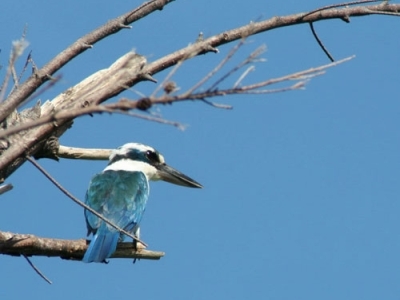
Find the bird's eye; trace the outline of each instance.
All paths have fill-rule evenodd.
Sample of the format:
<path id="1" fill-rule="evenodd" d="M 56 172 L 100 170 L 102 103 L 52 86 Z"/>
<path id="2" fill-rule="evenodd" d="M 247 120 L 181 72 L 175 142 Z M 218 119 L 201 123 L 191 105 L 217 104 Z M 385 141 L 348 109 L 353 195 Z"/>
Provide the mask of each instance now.
<path id="1" fill-rule="evenodd" d="M 154 162 L 160 162 L 158 155 L 155 152 L 148 150 L 146 153 L 147 158 L 151 161 Z"/>

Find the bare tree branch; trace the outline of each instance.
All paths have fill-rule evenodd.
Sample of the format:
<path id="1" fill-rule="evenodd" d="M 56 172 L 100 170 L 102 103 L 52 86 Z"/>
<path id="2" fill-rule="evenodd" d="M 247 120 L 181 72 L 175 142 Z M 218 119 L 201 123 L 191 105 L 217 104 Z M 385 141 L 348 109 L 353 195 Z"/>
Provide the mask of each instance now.
<path id="1" fill-rule="evenodd" d="M 104 101 L 126 89 L 125 78 L 131 78 L 135 77 L 138 81 L 149 80 L 148 76 L 141 71 L 146 62 L 146 58 L 136 53 L 130 52 L 123 56 L 108 68 L 95 73 L 78 84 L 59 95 L 50 102 L 49 100 L 39 108 L 39 116 L 50 118 L 51 123 L 45 124 L 38 128 L 34 128 L 26 133 L 18 139 L 14 139 L 9 148 L 2 153 L 0 159 L 0 179 L 5 179 L 23 163 L 26 157 L 34 153 L 44 145 L 38 141 L 43 142 L 52 135 L 60 136 L 69 128 L 73 118 L 52 119 L 55 111 L 62 110 L 68 112 L 69 109 L 81 109 L 94 103 Z"/>
<path id="2" fill-rule="evenodd" d="M 399 16 L 400 4 L 389 4 L 386 0 L 377 5 L 360 5 L 351 7 L 346 5 L 363 4 L 376 1 L 355 1 L 322 8 L 310 12 L 272 18 L 229 30 L 205 39 L 200 35 L 196 42 L 148 64 L 143 56 L 133 53 L 126 54 L 108 68 L 97 72 L 41 106 L 37 104 L 30 111 L 17 113 L 16 107 L 42 92 L 39 88 L 67 63 L 102 39 L 123 29 L 128 28 L 130 24 L 157 10 L 161 9 L 174 0 L 152 0 L 104 25 L 79 39 L 40 69 L 35 68 L 32 58 L 28 60 L 33 64 L 35 71 L 24 83 L 20 83 L 14 68 L 15 58 L 10 59 L 9 69 L 2 86 L 0 98 L 5 95 L 9 79 L 14 76 L 15 86 L 10 95 L 0 106 L 0 121 L 1 127 L 0 138 L 0 181 L 3 181 L 26 161 L 26 157 L 39 153 L 51 139 L 60 137 L 71 125 L 74 118 L 82 115 L 102 112 L 131 114 L 136 116 L 179 126 L 180 124 L 149 116 L 131 113 L 135 109 L 146 111 L 154 104 L 169 104 L 180 101 L 197 100 L 219 108 L 232 108 L 226 105 L 210 102 L 208 98 L 220 96 L 255 93 L 269 93 L 303 88 L 310 78 L 323 74 L 327 68 L 343 62 L 350 58 L 330 64 L 296 73 L 251 84 L 241 86 L 242 80 L 251 69 L 246 70 L 231 88 L 218 90 L 217 86 L 225 77 L 204 91 L 196 92 L 198 88 L 207 82 L 224 65 L 224 61 L 185 93 L 176 94 L 176 83 L 170 92 L 165 87 L 171 77 L 185 60 L 210 52 L 219 52 L 216 47 L 263 32 L 282 27 L 333 19 L 339 19 L 349 22 L 351 17 L 379 14 Z M 29 256 L 34 255 L 56 256 L 67 259 L 81 259 L 87 247 L 87 241 L 83 240 L 72 241 L 41 238 L 31 235 L 23 235 L 0 232 L 0 254 Z M 155 80 L 150 76 L 175 65 L 176 66 L 156 89 L 153 95 L 136 100 L 122 99 L 115 103 L 103 105 L 103 102 L 144 80 Z M 136 251 L 132 243 L 121 243 L 112 257 L 159 259 L 165 253 L 142 250 Z M 106 153 L 79 153 L 73 149 L 67 150 L 57 146 L 58 155 L 62 157 L 70 155 L 76 158 L 104 157 Z M 296 79 L 295 83 L 279 89 L 268 89 L 272 84 L 285 82 Z M 166 94 L 156 98 L 156 93 L 163 87 Z M 228 76 L 240 69 L 234 67 Z"/>
<path id="3" fill-rule="evenodd" d="M 8 232 L 4 232 L 0 231 L 0 254 L 15 256 L 38 256 L 59 257 L 63 259 L 81 260 L 87 248 L 88 243 L 89 242 L 83 239 L 77 240 L 66 240 L 45 238 L 27 234 L 19 234 Z M 134 243 L 118 243 L 117 249 L 111 258 L 124 258 L 157 260 L 166 255 L 162 252 L 146 250 L 141 248 L 136 250 Z"/>
<path id="4" fill-rule="evenodd" d="M 110 149 L 95 149 L 81 148 L 62 146 L 60 145 L 57 153 L 60 158 L 77 159 L 98 160 L 108 160 L 112 150 Z"/>
<path id="5" fill-rule="evenodd" d="M 302 88 L 302 86 L 295 84 L 286 88 L 274 90 L 263 90 L 256 92 L 253 90 L 266 86 L 286 81 L 297 80 L 305 81 L 309 79 L 314 75 L 321 75 L 324 70 L 350 60 L 353 56 L 328 64 L 283 76 L 278 78 L 269 79 L 255 84 L 240 86 L 236 85 L 234 88 L 217 90 L 215 84 L 204 92 L 189 94 L 185 92 L 179 95 L 165 95 L 158 97 L 152 97 L 135 100 L 130 100 L 126 98 L 122 98 L 116 103 L 104 105 L 92 105 L 85 107 L 71 108 L 67 110 L 56 111 L 51 115 L 44 116 L 36 120 L 23 123 L 6 130 L 0 131 L 0 139 L 16 133 L 52 122 L 60 123 L 65 119 L 71 119 L 82 115 L 105 112 L 112 113 L 126 113 L 126 111 L 136 109 L 145 110 L 149 109 L 152 105 L 159 104 L 169 104 L 176 102 L 190 100 L 203 100 L 207 98 L 227 95 L 232 94 L 269 93 Z M 220 108 L 229 109 L 232 107 L 224 105 Z M 235 68 L 228 74 L 230 75 L 239 68 Z M 83 85 L 83 89 L 87 89 L 83 83 L 79 83 Z M 224 80 L 227 76 L 222 77 Z M 220 106 L 220 104 L 216 105 L 212 104 L 216 106 Z M 242 62 L 240 65 L 244 65 Z M 222 80 L 218 80 L 220 83 Z"/>
<path id="6" fill-rule="evenodd" d="M 303 17 L 313 14 L 320 11 L 336 8 L 340 7 L 347 6 L 355 5 L 368 3 L 381 2 L 386 1 L 384 0 L 362 0 L 360 1 L 354 1 L 341 3 L 325 6 L 314 10 L 304 15 Z M 346 18 L 344 19 L 348 20 L 348 18 Z"/>
<path id="7" fill-rule="evenodd" d="M 3 184 L 5 185 L 1 185 L 0 188 L 0 195 L 1 195 L 9 191 L 13 188 L 12 184 Z"/>
<path id="8" fill-rule="evenodd" d="M 289 26 L 332 19 L 339 19 L 364 16 L 385 13 L 393 13 L 397 16 L 400 9 L 400 4 L 390 4 L 383 0 L 382 4 L 365 6 L 346 7 L 342 9 L 331 9 L 319 11 L 311 14 L 305 13 L 294 14 L 286 16 L 276 17 L 263 21 L 257 22 L 252 22 L 247 25 L 223 32 L 198 42 L 185 48 L 181 49 L 147 65 L 144 71 L 150 74 L 155 74 L 173 65 L 186 58 L 190 53 L 203 54 L 211 51 L 209 47 L 214 48 L 240 39 L 246 37 L 278 28 Z"/>
<path id="9" fill-rule="evenodd" d="M 2 106 L 0 106 L 0 123 L 20 104 L 22 100 L 26 99 L 53 74 L 74 58 L 91 47 L 99 41 L 108 36 L 116 33 L 122 29 L 130 28 L 128 25 L 140 19 L 157 10 L 162 10 L 164 6 L 173 1 L 174 0 L 153 0 L 144 3 L 140 6 L 114 19 L 109 21 L 104 25 L 80 38 L 67 48 L 60 53 L 41 69 L 34 74 L 12 94 Z"/>
<path id="10" fill-rule="evenodd" d="M 2 84 L 0 88 L 0 102 L 4 101 L 4 96 L 6 93 L 10 77 L 13 76 L 15 85 L 18 85 L 15 73 L 15 63 L 18 59 L 23 53 L 26 48 L 29 44 L 25 39 L 23 36 L 20 40 L 14 41 L 13 41 L 12 45 L 13 45 L 9 60 L 7 71 Z"/>
<path id="11" fill-rule="evenodd" d="M 122 82 L 108 91 L 95 91 L 84 99 L 80 98 L 71 99 L 67 94 L 69 90 L 58 97 L 58 101 L 53 100 L 50 104 L 42 108 L 42 116 L 51 115 L 59 107 L 77 108 L 86 105 L 98 104 L 118 94 L 127 88 L 147 78 L 149 74 L 155 74 L 185 59 L 212 51 L 216 51 L 215 47 L 258 33 L 281 27 L 336 18 L 342 19 L 354 16 L 361 16 L 384 13 L 392 13 L 397 14 L 400 9 L 400 4 L 389 4 L 385 1 L 378 5 L 347 7 L 340 9 L 331 9 L 319 11 L 310 15 L 302 14 L 296 14 L 280 17 L 275 17 L 271 19 L 259 22 L 253 22 L 248 25 L 226 31 L 204 40 L 200 40 L 192 45 L 177 51 L 145 66 L 141 70 L 140 74 L 132 74 L 128 73 Z M 92 33 L 77 41 L 68 50 L 60 54 L 64 58 L 61 62 L 54 60 L 32 76 L 16 90 L 0 107 L 0 119 L 3 119 L 10 114 L 15 107 L 25 99 L 43 82 L 66 62 L 65 57 L 73 57 L 86 49 L 90 45 L 111 33 L 114 33 L 125 27 L 126 18 L 135 15 L 136 19 L 132 17 L 132 21 L 144 16 L 143 11 L 149 13 L 171 1 L 154 0 L 149 4 L 112 21 L 99 29 L 98 36 Z M 8 149 L 3 152 L 0 161 L 0 180 L 4 180 L 25 161 L 25 157 L 36 153 L 43 145 L 40 141 L 44 141 L 50 136 L 55 134 L 60 137 L 67 129 L 72 119 L 65 119 L 56 123 L 48 123 L 31 130 L 24 135 L 24 139 L 18 139 L 13 142 Z"/>

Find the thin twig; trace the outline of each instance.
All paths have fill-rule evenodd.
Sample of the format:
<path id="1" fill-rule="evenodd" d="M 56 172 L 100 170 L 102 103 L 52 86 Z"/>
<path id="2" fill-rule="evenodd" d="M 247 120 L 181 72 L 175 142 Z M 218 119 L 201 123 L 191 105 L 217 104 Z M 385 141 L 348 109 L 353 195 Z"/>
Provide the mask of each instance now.
<path id="1" fill-rule="evenodd" d="M 14 83 L 13 88 L 18 88 L 19 83 L 16 68 L 15 70 L 15 66 L 14 63 L 11 67 L 11 73 Z"/>
<path id="2" fill-rule="evenodd" d="M 18 77 L 17 82 L 19 83 L 28 66 L 30 61 L 31 61 L 31 58 L 32 50 L 31 50 L 28 55 L 25 62 L 23 69 L 21 71 L 19 76 Z M 9 94 L 11 94 L 18 86 L 19 85 L 15 84 L 14 85 Z"/>
<path id="3" fill-rule="evenodd" d="M 16 81 L 15 76 L 15 64 L 18 59 L 22 54 L 26 48 L 29 44 L 25 39 L 23 35 L 20 40 L 13 41 L 13 45 L 10 56 L 7 71 L 4 79 L 0 89 L 0 103 L 3 102 L 8 85 L 10 78 L 10 76 L 13 76 L 14 80 L 15 81 Z"/>
<path id="4" fill-rule="evenodd" d="M 164 87 L 166 83 L 170 81 L 170 79 L 178 70 L 182 65 L 184 61 L 191 57 L 190 56 L 189 54 L 188 56 L 184 57 L 178 61 L 175 65 L 163 80 L 154 90 L 150 97 L 155 97 L 158 92 Z"/>
<path id="5" fill-rule="evenodd" d="M 116 225 L 99 213 L 78 199 L 74 196 L 62 186 L 42 167 L 33 159 L 29 157 L 26 157 L 28 161 L 29 161 L 43 174 L 58 188 L 67 196 L 76 203 L 90 212 L 96 216 L 101 219 L 109 225 L 114 228 L 121 233 L 122 233 L 141 243 L 147 247 L 148 245 L 135 236 L 121 228 Z"/>
<path id="6" fill-rule="evenodd" d="M 1 195 L 9 191 L 13 188 L 13 185 L 11 184 L 5 184 L 1 186 L 0 187 L 0 195 Z"/>
<path id="7" fill-rule="evenodd" d="M 192 50 L 185 53 L 185 55 L 181 56 L 175 64 L 175 65 L 164 79 L 162 83 L 156 87 L 150 97 L 155 97 L 157 94 L 159 90 L 161 90 L 170 79 L 177 71 L 182 64 L 187 60 L 198 55 L 198 54 L 204 52 L 202 51 L 208 52 L 210 51 L 218 54 L 219 50 L 211 46 L 212 45 L 199 46 L 204 40 L 202 32 L 201 31 L 196 41 L 193 45 L 193 49 Z"/>
<path id="8" fill-rule="evenodd" d="M 290 86 L 276 89 L 272 89 L 254 90 L 243 91 L 237 92 L 240 94 L 264 94 L 279 93 L 289 91 L 296 90 L 304 88 L 306 81 L 300 81 Z"/>
<path id="9" fill-rule="evenodd" d="M 160 10 L 165 6 L 174 0 L 151 0 L 128 12 L 118 17 L 108 21 L 103 25 L 76 40 L 75 42 L 62 51 L 57 55 L 43 67 L 36 72 L 36 76 L 32 76 L 22 84 L 20 85 L 19 89 L 14 91 L 14 93 L 10 95 L 0 108 L 0 123 L 23 101 L 28 98 L 35 91 L 56 72 L 66 64 L 71 61 L 77 56 L 88 49 L 90 49 L 94 44 L 107 37 L 129 27 L 127 25 L 145 17 L 156 10 Z M 4 99 L 0 95 L 0 100 Z"/>
<path id="10" fill-rule="evenodd" d="M 51 281 L 36 267 L 26 255 L 23 255 L 23 256 L 27 261 L 29 264 L 39 276 L 47 282 L 47 283 L 52 284 L 52 281 Z"/>
<path id="11" fill-rule="evenodd" d="M 200 93 L 196 93 L 188 96 L 184 95 L 170 96 L 165 96 L 150 100 L 154 104 L 159 104 L 175 102 L 189 100 L 203 100 L 210 97 L 214 97 L 235 94 L 260 93 L 254 90 L 267 86 L 278 83 L 284 82 L 290 80 L 300 80 L 304 81 L 316 76 L 322 75 L 326 69 L 332 67 L 350 60 L 356 56 L 352 56 L 315 68 L 311 68 L 307 70 L 302 71 L 287 75 L 277 78 L 271 79 L 257 83 L 240 87 L 221 90 L 216 89 L 212 91 L 207 91 Z M 261 93 L 271 93 L 271 90 L 265 90 Z"/>
<path id="12" fill-rule="evenodd" d="M 30 121 L 10 128 L 6 130 L 0 131 L 0 139 L 19 132 L 52 122 L 57 122 L 64 119 L 71 118 L 75 118 L 82 115 L 105 112 L 112 113 L 116 113 L 130 115 L 152 121 L 158 122 L 175 126 L 182 130 L 186 127 L 180 123 L 166 120 L 150 116 L 145 116 L 141 114 L 137 114 L 127 111 L 137 108 L 138 103 L 144 100 L 149 101 L 150 105 L 161 104 L 168 104 L 181 101 L 190 100 L 201 100 L 208 104 L 218 108 L 231 109 L 231 106 L 204 101 L 207 98 L 232 94 L 246 93 L 246 91 L 252 90 L 277 83 L 283 82 L 289 80 L 297 80 L 304 79 L 304 76 L 310 76 L 310 74 L 315 74 L 320 71 L 352 59 L 354 56 L 318 67 L 272 79 L 249 85 L 233 88 L 221 90 L 209 90 L 202 92 L 189 95 L 184 94 L 178 95 L 165 95 L 155 99 L 151 97 L 132 101 L 126 98 L 122 98 L 116 103 L 105 105 L 92 105 L 92 106 L 56 112 L 51 115 L 44 116 L 36 120 Z"/>
<path id="13" fill-rule="evenodd" d="M 264 52 L 265 52 L 266 46 L 262 45 L 255 50 L 243 61 L 236 66 L 234 67 L 219 79 L 209 88 L 208 87 L 208 91 L 212 91 L 214 89 L 219 85 L 227 78 L 244 66 L 255 61 L 255 59 L 259 56 Z"/>
<path id="14" fill-rule="evenodd" d="M 24 254 L 21 256 L 25 257 L 26 260 L 30 266 L 34 269 L 37 274 L 45 280 L 48 284 L 52 284 L 51 280 L 46 277 L 33 263 L 29 258 L 29 257 Z"/>
<path id="15" fill-rule="evenodd" d="M 213 107 L 223 109 L 229 110 L 233 109 L 233 106 L 219 103 L 212 102 L 207 100 L 203 98 L 204 99 L 198 99 L 201 100 L 205 103 Z"/>
<path id="16" fill-rule="evenodd" d="M 235 45 L 221 62 L 212 70 L 202 79 L 196 84 L 187 91 L 183 93 L 188 95 L 193 93 L 194 92 L 201 86 L 206 82 L 216 73 L 227 63 L 240 48 L 240 47 L 244 45 L 245 41 L 244 37 L 243 39 L 241 39 L 239 43 Z"/>
<path id="17" fill-rule="evenodd" d="M 148 116 L 145 115 L 132 112 L 127 112 L 121 111 L 120 114 L 124 114 L 145 120 L 159 123 L 167 125 L 171 125 L 177 128 L 182 131 L 183 131 L 186 129 L 187 125 L 182 124 L 178 122 L 174 121 L 167 120 L 163 118 L 155 117 L 147 115 Z"/>
<path id="18" fill-rule="evenodd" d="M 50 115 L 43 116 L 38 119 L 32 121 L 28 121 L 15 126 L 9 128 L 5 130 L 0 130 L 0 138 L 6 137 L 22 131 L 40 126 L 49 123 L 54 122 L 58 122 L 62 120 L 70 118 L 74 118 L 85 115 L 89 115 L 95 113 L 115 113 L 132 116 L 146 120 L 155 122 L 174 126 L 181 130 L 185 130 L 185 125 L 178 122 L 167 120 L 160 118 L 150 116 L 146 116 L 142 114 L 137 114 L 126 111 L 129 109 L 135 109 L 137 104 L 139 100 L 134 102 L 130 101 L 125 98 L 121 98 L 119 102 L 105 105 L 92 105 L 92 106 L 67 110 L 63 110 L 57 111 Z"/>
<path id="19" fill-rule="evenodd" d="M 355 1 L 342 3 L 325 6 L 314 10 L 303 15 L 302 18 L 304 19 L 305 17 L 320 11 L 339 7 L 348 6 L 360 4 L 376 2 L 382 2 L 386 0 L 362 0 L 360 1 Z"/>
<path id="20" fill-rule="evenodd" d="M 234 84 L 233 87 L 233 88 L 237 88 L 235 87 L 239 86 L 242 81 L 250 72 L 255 70 L 255 67 L 253 66 L 249 66 L 242 74 L 237 80 Z"/>
<path id="21" fill-rule="evenodd" d="M 313 22 L 310 22 L 309 24 L 314 37 L 321 48 L 331 61 L 332 62 L 334 62 L 334 58 L 332 56 L 323 44 L 321 40 L 319 38 L 314 28 Z"/>

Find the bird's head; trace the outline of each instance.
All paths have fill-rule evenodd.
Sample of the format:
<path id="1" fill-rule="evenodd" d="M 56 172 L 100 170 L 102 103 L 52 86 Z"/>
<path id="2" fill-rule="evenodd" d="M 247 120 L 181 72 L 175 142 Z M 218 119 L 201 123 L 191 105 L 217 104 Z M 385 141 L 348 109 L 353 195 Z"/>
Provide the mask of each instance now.
<path id="1" fill-rule="evenodd" d="M 194 180 L 166 164 L 163 156 L 156 150 L 152 147 L 137 143 L 128 143 L 114 150 L 113 150 L 109 158 L 109 164 L 105 170 L 141 171 L 147 176 L 149 180 L 163 180 L 175 184 L 188 187 L 199 188 L 203 186 Z"/>

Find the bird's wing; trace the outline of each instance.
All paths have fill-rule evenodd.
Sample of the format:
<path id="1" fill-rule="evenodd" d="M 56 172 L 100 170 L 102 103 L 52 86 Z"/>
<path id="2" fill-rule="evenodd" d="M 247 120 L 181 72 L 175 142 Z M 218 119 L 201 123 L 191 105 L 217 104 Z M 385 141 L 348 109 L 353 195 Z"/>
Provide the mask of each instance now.
<path id="1" fill-rule="evenodd" d="M 93 176 L 86 194 L 86 204 L 120 227 L 129 230 L 139 223 L 144 212 L 149 192 L 149 186 L 146 176 L 141 172 L 117 171 L 109 170 Z M 95 233 L 103 221 L 85 209 L 85 215 L 89 233 L 91 232 Z M 111 226 L 109 230 L 114 230 Z"/>

